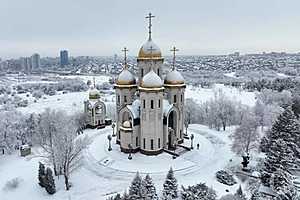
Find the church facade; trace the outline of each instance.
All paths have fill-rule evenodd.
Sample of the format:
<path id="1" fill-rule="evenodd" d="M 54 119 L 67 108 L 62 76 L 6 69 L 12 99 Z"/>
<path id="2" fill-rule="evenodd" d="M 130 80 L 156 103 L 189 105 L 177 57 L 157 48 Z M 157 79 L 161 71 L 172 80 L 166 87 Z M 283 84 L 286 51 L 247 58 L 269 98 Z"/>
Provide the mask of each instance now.
<path id="1" fill-rule="evenodd" d="M 182 76 L 175 68 L 175 47 L 174 50 L 174 61 L 173 66 L 167 74 L 163 76 L 162 69 L 164 59 L 158 46 L 153 41 L 151 35 L 151 14 L 149 14 L 149 37 L 145 44 L 140 48 L 137 59 L 137 77 L 128 69 L 126 61 L 126 47 L 125 50 L 125 63 L 122 71 L 117 78 L 114 86 L 116 93 L 116 123 L 117 137 L 116 142 L 120 145 L 121 151 L 126 153 L 131 152 L 140 152 L 147 155 L 156 155 L 160 153 L 165 149 L 174 150 L 178 144 L 183 143 L 184 139 L 184 116 L 185 82 Z"/>
<path id="2" fill-rule="evenodd" d="M 105 127 L 106 108 L 105 103 L 101 100 L 100 96 L 100 92 L 94 87 L 89 90 L 89 97 L 88 99 L 84 101 L 84 113 L 86 116 L 86 121 L 87 127 L 92 128 L 101 128 Z"/>

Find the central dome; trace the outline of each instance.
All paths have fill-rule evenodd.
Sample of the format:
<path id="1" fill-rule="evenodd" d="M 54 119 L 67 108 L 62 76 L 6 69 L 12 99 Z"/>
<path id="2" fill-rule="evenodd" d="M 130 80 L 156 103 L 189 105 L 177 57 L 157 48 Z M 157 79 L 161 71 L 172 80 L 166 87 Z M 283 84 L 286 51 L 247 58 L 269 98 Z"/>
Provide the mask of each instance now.
<path id="1" fill-rule="evenodd" d="M 119 75 L 116 81 L 117 84 L 120 85 L 132 85 L 136 84 L 136 80 L 134 76 L 129 70 L 125 68 L 126 69 L 123 69 L 121 73 Z"/>
<path id="2" fill-rule="evenodd" d="M 151 71 L 144 76 L 142 80 L 141 86 L 145 88 L 161 88 L 163 84 L 161 79 L 151 68 Z"/>
<path id="3" fill-rule="evenodd" d="M 160 48 L 151 40 L 153 39 L 149 39 L 145 44 L 143 44 L 139 51 L 138 56 L 138 58 L 161 58 L 162 56 Z M 153 50 L 152 51 L 152 56 L 151 53 L 151 49 L 150 51 L 151 46 Z"/>

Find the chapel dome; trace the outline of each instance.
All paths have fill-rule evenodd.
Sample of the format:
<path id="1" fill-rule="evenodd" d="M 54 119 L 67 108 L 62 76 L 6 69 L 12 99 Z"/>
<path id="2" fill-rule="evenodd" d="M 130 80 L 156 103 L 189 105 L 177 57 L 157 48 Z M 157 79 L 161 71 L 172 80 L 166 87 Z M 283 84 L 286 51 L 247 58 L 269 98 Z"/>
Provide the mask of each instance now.
<path id="1" fill-rule="evenodd" d="M 97 88 L 92 87 L 89 92 L 89 99 L 99 99 L 100 98 L 100 94 L 99 90 L 95 89 Z"/>
<path id="2" fill-rule="evenodd" d="M 138 58 L 142 59 L 145 58 L 147 59 L 152 58 L 161 58 L 162 56 L 160 48 L 151 40 L 153 39 L 148 39 L 148 41 L 142 45 L 142 46 L 139 51 L 138 56 Z M 152 51 L 152 55 L 151 53 L 151 49 L 150 51 L 151 46 L 153 50 Z"/>
<path id="3" fill-rule="evenodd" d="M 116 81 L 116 84 L 121 85 L 132 85 L 136 84 L 136 80 L 134 76 L 129 70 L 125 68 L 126 69 L 123 69 L 121 73 L 119 75 Z"/>
<path id="4" fill-rule="evenodd" d="M 185 82 L 183 77 L 180 72 L 179 72 L 175 69 L 173 70 L 168 73 L 167 74 L 164 80 L 165 85 L 166 84 L 173 85 L 184 84 L 184 82 Z"/>
<path id="5" fill-rule="evenodd" d="M 159 88 L 163 86 L 163 84 L 161 79 L 151 68 L 150 72 L 145 75 L 142 80 L 141 86 L 145 88 Z"/>
<path id="6" fill-rule="evenodd" d="M 122 125 L 124 128 L 131 128 L 132 126 L 131 127 L 131 122 L 129 121 L 124 121 Z"/>

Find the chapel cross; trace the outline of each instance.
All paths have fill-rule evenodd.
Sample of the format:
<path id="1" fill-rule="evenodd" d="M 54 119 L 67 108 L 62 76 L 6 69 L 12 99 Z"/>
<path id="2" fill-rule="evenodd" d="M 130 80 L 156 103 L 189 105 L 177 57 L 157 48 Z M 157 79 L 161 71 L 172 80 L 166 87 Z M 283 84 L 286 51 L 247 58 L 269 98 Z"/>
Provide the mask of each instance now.
<path id="1" fill-rule="evenodd" d="M 127 52 L 129 51 L 125 46 L 123 50 L 122 50 L 124 53 L 124 68 L 127 68 Z"/>
<path id="2" fill-rule="evenodd" d="M 153 15 L 152 15 L 151 11 L 148 15 L 147 17 L 146 15 L 146 19 L 149 19 L 149 27 L 148 25 L 149 31 L 149 40 L 151 40 L 151 36 L 152 30 L 151 32 L 152 24 L 152 18 L 156 17 Z"/>
<path id="3" fill-rule="evenodd" d="M 174 46 L 170 51 L 174 52 L 173 53 L 173 71 L 175 69 L 176 55 L 176 51 L 179 51 L 179 49 L 178 49 Z"/>

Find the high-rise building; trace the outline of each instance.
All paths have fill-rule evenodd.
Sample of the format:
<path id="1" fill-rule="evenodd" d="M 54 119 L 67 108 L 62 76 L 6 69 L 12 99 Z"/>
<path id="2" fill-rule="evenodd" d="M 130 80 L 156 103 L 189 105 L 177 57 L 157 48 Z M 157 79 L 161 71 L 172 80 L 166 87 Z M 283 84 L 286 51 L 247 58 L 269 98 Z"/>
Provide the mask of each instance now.
<path id="1" fill-rule="evenodd" d="M 30 57 L 22 57 L 21 60 L 21 66 L 23 71 L 28 74 L 31 73 L 32 67 L 32 62 Z"/>
<path id="2" fill-rule="evenodd" d="M 40 55 L 36 53 L 32 55 L 31 58 L 31 62 L 32 70 L 39 70 L 40 68 Z"/>
<path id="3" fill-rule="evenodd" d="M 68 57 L 68 51 L 67 50 L 64 50 L 60 51 L 60 64 L 61 66 L 65 66 L 68 65 L 69 62 Z"/>

